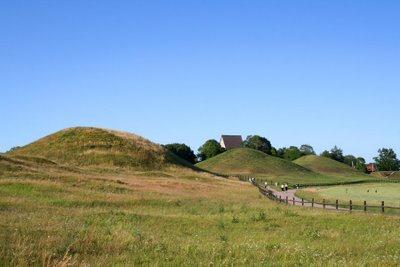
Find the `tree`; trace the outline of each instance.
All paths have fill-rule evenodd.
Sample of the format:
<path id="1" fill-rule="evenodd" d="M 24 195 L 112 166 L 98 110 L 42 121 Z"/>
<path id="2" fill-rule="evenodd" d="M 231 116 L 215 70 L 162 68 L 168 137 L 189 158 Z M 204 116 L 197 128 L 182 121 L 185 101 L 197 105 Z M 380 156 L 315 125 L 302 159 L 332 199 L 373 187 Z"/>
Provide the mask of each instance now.
<path id="1" fill-rule="evenodd" d="M 287 149 L 286 147 L 282 147 L 284 148 L 279 148 L 276 153 L 276 156 L 282 158 L 284 158 L 285 153 Z"/>
<path id="2" fill-rule="evenodd" d="M 322 152 L 321 155 L 322 157 L 331 158 L 330 152 L 327 150 L 326 150 Z"/>
<path id="3" fill-rule="evenodd" d="M 342 162 L 354 168 L 363 172 L 366 172 L 366 167 L 365 163 L 366 163 L 365 159 L 361 157 L 356 157 L 352 155 L 348 155 L 344 156 L 344 161 Z"/>
<path id="4" fill-rule="evenodd" d="M 397 158 L 397 156 L 393 149 L 389 148 L 383 148 L 378 150 L 379 156 L 374 158 L 376 164 L 379 171 L 398 171 L 400 167 L 400 162 Z"/>
<path id="5" fill-rule="evenodd" d="M 304 155 L 315 155 L 315 152 L 312 146 L 307 144 L 303 144 L 305 145 L 301 145 L 299 149 L 303 156 Z"/>
<path id="6" fill-rule="evenodd" d="M 174 143 L 172 144 L 168 144 L 164 146 L 165 148 L 177 156 L 193 164 L 195 164 L 197 158 L 192 149 L 188 146 L 184 144 Z"/>
<path id="7" fill-rule="evenodd" d="M 355 166 L 357 162 L 357 158 L 355 156 L 351 155 L 346 155 L 345 157 L 344 155 L 343 162 L 344 163 L 352 167 L 354 167 Z"/>
<path id="8" fill-rule="evenodd" d="M 313 147 L 309 145 L 303 145 L 299 148 L 295 146 L 290 146 L 289 148 L 283 147 L 284 148 L 279 148 L 274 155 L 275 156 L 286 159 L 292 161 L 306 155 L 315 155 L 315 153 Z"/>
<path id="9" fill-rule="evenodd" d="M 366 162 L 364 158 L 360 157 L 358 157 L 355 166 L 356 169 L 366 173 L 367 171 L 366 166 Z"/>
<path id="10" fill-rule="evenodd" d="M 321 153 L 322 158 L 323 157 L 326 157 L 340 162 L 344 162 L 344 159 L 343 150 L 337 147 L 337 146 L 333 146 L 335 147 L 333 148 L 329 151 L 326 150 Z"/>
<path id="11" fill-rule="evenodd" d="M 299 148 L 295 146 L 290 146 L 290 147 L 286 149 L 285 147 L 284 151 L 283 158 L 291 161 L 295 160 L 303 156 Z"/>
<path id="12" fill-rule="evenodd" d="M 337 161 L 342 162 L 344 161 L 343 150 L 337 147 L 338 146 L 333 146 L 335 147 L 330 150 L 330 158 Z"/>
<path id="13" fill-rule="evenodd" d="M 263 137 L 256 135 L 249 135 L 243 143 L 242 146 L 245 147 L 255 149 L 263 152 L 267 154 L 271 155 L 271 152 L 272 146 L 269 140 L 264 137 Z"/>
<path id="14" fill-rule="evenodd" d="M 278 157 L 278 150 L 274 147 L 272 147 L 271 150 L 271 155 L 277 157 Z"/>
<path id="15" fill-rule="evenodd" d="M 198 155 L 198 158 L 201 160 L 205 160 L 213 157 L 225 151 L 225 149 L 221 147 L 220 143 L 213 139 L 209 139 L 211 140 L 207 140 L 198 150 L 199 151 Z"/>

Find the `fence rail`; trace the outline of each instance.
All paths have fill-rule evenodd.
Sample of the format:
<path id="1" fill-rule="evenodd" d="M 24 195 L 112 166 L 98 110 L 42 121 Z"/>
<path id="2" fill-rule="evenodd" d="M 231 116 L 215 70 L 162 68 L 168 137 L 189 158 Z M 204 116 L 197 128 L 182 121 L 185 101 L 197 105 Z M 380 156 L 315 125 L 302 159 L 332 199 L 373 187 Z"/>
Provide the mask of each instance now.
<path id="1" fill-rule="evenodd" d="M 354 204 L 352 200 L 350 200 L 347 202 L 341 202 L 337 200 L 333 203 L 328 202 L 324 199 L 320 202 L 316 201 L 313 197 L 310 202 L 304 199 L 305 198 L 297 199 L 294 197 L 290 199 L 287 196 L 284 198 L 275 194 L 272 190 L 264 188 L 255 182 L 252 183 L 257 187 L 261 194 L 271 200 L 288 205 L 295 205 L 305 207 L 307 206 L 313 208 L 318 206 L 319 208 L 332 210 L 343 211 L 354 211 L 375 212 L 379 212 L 384 213 L 390 210 L 394 211 L 400 215 L 400 207 L 386 206 L 383 200 L 380 205 L 368 205 L 367 201 L 363 201 L 362 205 L 358 204 Z"/>
<path id="2" fill-rule="evenodd" d="M 320 183 L 301 183 L 293 184 L 287 183 L 291 189 L 298 188 L 302 188 L 320 186 L 324 186 L 347 185 L 355 184 L 372 183 L 400 183 L 400 179 L 395 179 L 387 178 L 381 177 L 383 178 L 368 179 L 364 179 L 360 178 L 360 180 L 344 181 Z M 254 176 L 242 175 L 234 175 L 218 174 L 214 173 L 217 175 L 224 177 L 235 177 L 240 180 L 243 181 L 250 181 L 248 180 L 254 178 Z M 282 184 L 282 182 L 280 181 L 276 181 L 266 178 L 261 177 L 257 177 L 255 178 L 257 182 L 262 182 L 262 183 L 266 182 L 270 185 L 274 185 L 275 183 Z"/>

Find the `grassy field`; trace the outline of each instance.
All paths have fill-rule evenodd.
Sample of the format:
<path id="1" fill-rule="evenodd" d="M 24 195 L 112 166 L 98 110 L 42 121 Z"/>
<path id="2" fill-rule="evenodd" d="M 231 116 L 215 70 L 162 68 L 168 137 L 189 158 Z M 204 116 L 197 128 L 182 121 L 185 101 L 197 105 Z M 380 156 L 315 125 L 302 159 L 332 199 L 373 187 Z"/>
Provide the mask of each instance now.
<path id="1" fill-rule="evenodd" d="M 326 175 L 331 176 L 353 178 L 357 178 L 366 179 L 371 178 L 367 175 L 343 163 L 324 157 L 312 155 L 307 155 L 309 156 L 304 156 L 294 161 L 297 164 L 313 171 L 317 173 Z"/>
<path id="2" fill-rule="evenodd" d="M 385 201 L 385 205 L 397 207 L 400 207 L 400 184 L 396 183 L 368 183 L 364 184 L 349 185 L 313 188 L 306 188 L 297 192 L 297 195 L 309 199 L 314 198 L 319 201 L 324 198 L 333 204 L 337 198 L 342 204 L 343 202 L 348 203 L 351 199 L 354 204 L 363 204 L 363 201 L 367 201 L 367 204 L 374 205 L 381 205 L 381 201 Z"/>
<path id="3" fill-rule="evenodd" d="M 246 183 L 219 178 L 187 170 L 169 170 L 165 172 L 151 173 L 150 177 L 143 173 L 92 174 L 58 171 L 55 166 L 46 176 L 42 167 L 31 165 L 32 174 L 28 175 L 16 164 L 3 163 L 1 167 L 0 188 L 0 265 L 54 265 L 58 264 L 115 265 L 149 264 L 154 265 L 308 265 L 396 265 L 400 259 L 400 221 L 396 218 L 381 216 L 346 214 L 288 207 L 271 202 L 261 197 L 255 188 Z"/>
<path id="4" fill-rule="evenodd" d="M 270 265 L 274 266 L 345 265 L 396 266 L 400 260 L 400 221 L 395 217 L 380 215 L 339 213 L 280 205 L 263 198 L 254 186 L 234 179 L 226 179 L 173 164 L 153 169 L 117 168 L 112 164 L 77 165 L 74 160 L 72 165 L 60 164 L 52 159 L 19 153 L 0 157 L 0 266 L 60 266 L 75 265 L 94 266 L 143 265 L 184 266 L 223 265 Z M 87 146 L 83 141 L 79 146 Z"/>
<path id="5" fill-rule="evenodd" d="M 297 184 L 321 184 L 367 180 L 373 178 L 349 168 L 345 170 L 353 175 L 338 173 L 317 173 L 304 167 L 289 161 L 270 156 L 262 152 L 256 150 L 244 148 L 230 150 L 208 160 L 198 163 L 196 166 L 202 169 L 216 173 L 227 175 L 244 175 L 257 177 L 261 180 L 265 180 L 282 183 Z"/>

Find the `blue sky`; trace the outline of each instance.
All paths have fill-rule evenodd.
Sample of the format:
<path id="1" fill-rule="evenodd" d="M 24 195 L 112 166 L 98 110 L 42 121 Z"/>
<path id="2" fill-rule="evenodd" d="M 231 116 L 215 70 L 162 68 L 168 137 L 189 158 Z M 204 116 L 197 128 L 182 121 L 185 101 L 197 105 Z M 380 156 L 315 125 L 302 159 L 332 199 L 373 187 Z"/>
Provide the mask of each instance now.
<path id="1" fill-rule="evenodd" d="M 71 126 L 97 126 L 134 132 L 159 143 L 184 142 L 196 149 L 208 138 L 218 139 L 220 134 L 258 134 L 266 137 L 277 147 L 309 143 L 319 152 L 337 145 L 347 154 L 351 153 L 371 160 L 380 147 L 392 147 L 400 155 L 400 125 L 398 121 L 400 113 L 400 1 L 218 1 L 214 0 L 192 1 L 77 1 L 0 1 L 0 111 L 1 115 L 0 152 L 17 145 L 23 145 L 52 132 Z"/>

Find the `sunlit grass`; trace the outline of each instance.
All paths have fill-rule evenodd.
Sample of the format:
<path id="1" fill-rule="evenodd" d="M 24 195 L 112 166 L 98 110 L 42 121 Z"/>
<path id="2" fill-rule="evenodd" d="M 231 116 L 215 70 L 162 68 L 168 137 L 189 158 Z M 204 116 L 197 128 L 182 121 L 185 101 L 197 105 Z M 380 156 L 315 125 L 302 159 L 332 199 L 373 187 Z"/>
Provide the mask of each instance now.
<path id="1" fill-rule="evenodd" d="M 65 264 L 102 266 L 109 265 L 323 265 L 396 265 L 400 259 L 400 222 L 396 217 L 372 215 L 339 213 L 280 205 L 263 198 L 256 189 L 248 183 L 217 177 L 187 169 L 172 168 L 161 171 L 119 171 L 103 170 L 99 172 L 86 169 L 67 169 L 45 163 L 33 163 L 29 166 L 20 162 L 12 163 L 2 160 L 0 164 L 0 207 L 0 266 L 53 265 Z"/>
<path id="2" fill-rule="evenodd" d="M 314 197 L 317 200 L 325 199 L 333 204 L 337 198 L 342 203 L 348 203 L 350 199 L 354 204 L 361 205 L 366 201 L 371 205 L 381 205 L 382 201 L 388 206 L 400 207 L 400 184 L 394 183 L 368 183 L 364 184 L 347 185 L 312 188 L 308 188 L 298 191 L 297 195 L 310 199 Z"/>

